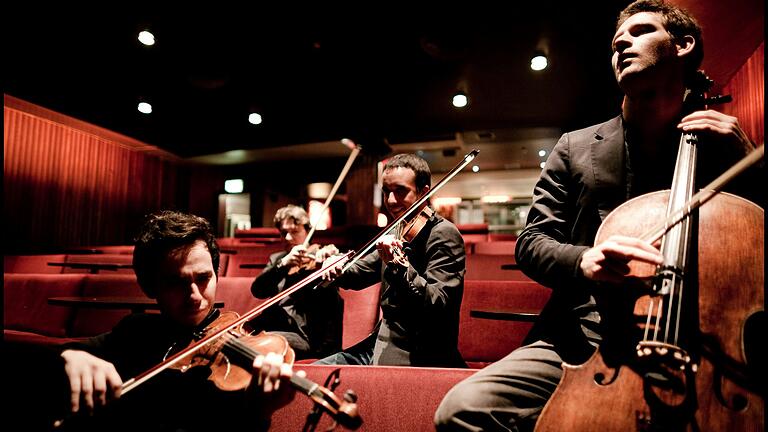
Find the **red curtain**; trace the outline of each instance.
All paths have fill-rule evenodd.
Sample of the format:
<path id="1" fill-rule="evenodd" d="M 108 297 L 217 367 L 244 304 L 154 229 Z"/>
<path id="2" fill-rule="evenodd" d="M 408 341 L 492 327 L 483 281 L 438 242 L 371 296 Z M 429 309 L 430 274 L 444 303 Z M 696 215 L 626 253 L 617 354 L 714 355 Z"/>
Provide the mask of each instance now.
<path id="1" fill-rule="evenodd" d="M 5 95 L 4 102 L 4 187 L 5 253 L 30 253 L 61 250 L 72 246 L 128 243 L 143 214 L 162 208 L 176 208 L 178 164 L 155 148 L 123 136 L 53 112 Z"/>
<path id="2" fill-rule="evenodd" d="M 764 40 L 757 49 L 737 72 L 723 89 L 723 94 L 730 94 L 733 98 L 733 102 L 724 105 L 723 112 L 738 117 L 741 127 L 758 146 L 764 143 Z"/>

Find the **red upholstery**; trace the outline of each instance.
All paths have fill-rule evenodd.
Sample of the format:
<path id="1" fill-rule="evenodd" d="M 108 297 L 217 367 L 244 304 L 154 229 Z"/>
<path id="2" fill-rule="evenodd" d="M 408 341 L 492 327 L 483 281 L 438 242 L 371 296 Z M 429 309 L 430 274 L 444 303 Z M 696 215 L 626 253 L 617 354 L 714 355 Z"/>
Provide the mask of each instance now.
<path id="1" fill-rule="evenodd" d="M 220 254 L 218 276 L 221 277 L 225 276 L 228 269 L 229 259 L 231 255 L 229 254 Z"/>
<path id="2" fill-rule="evenodd" d="M 133 256 L 125 254 L 88 254 L 84 255 L 74 254 L 72 255 L 67 255 L 65 262 L 70 263 L 103 264 L 131 265 Z M 127 267 L 114 270 L 105 270 L 107 269 L 98 270 L 97 273 L 114 274 L 134 274 L 133 267 Z M 91 273 L 90 269 L 82 268 L 77 268 L 63 267 L 62 273 Z"/>
<path id="3" fill-rule="evenodd" d="M 101 274 L 85 275 L 83 284 L 82 295 L 87 297 L 118 296 L 144 297 L 145 295 L 139 286 L 134 274 Z M 81 307 L 76 310 L 69 334 L 76 337 L 94 336 L 109 331 L 124 317 L 132 312 L 128 309 L 100 309 L 88 307 Z"/>
<path id="4" fill-rule="evenodd" d="M 241 315 L 251 310 L 263 302 L 264 300 L 253 297 L 250 291 L 250 287 L 254 279 L 253 277 L 238 277 L 228 276 L 226 277 L 220 277 L 218 281 L 217 292 L 217 299 L 224 302 L 223 310 L 233 311 L 237 312 Z"/>
<path id="5" fill-rule="evenodd" d="M 22 273 L 45 274 L 58 274 L 62 273 L 62 267 L 49 266 L 48 262 L 64 262 L 67 256 L 63 254 L 53 254 L 51 255 L 30 255 L 8 256 L 4 256 L 4 273 Z"/>
<path id="6" fill-rule="evenodd" d="M 489 231 L 488 224 L 484 223 L 478 224 L 458 224 L 457 226 L 464 240 L 468 253 L 473 253 L 474 249 L 473 248 L 474 244 L 478 242 L 484 242 L 488 241 L 488 235 Z"/>
<path id="7" fill-rule="evenodd" d="M 248 276 L 246 277 L 254 278 L 260 274 L 268 262 L 268 257 L 243 255 L 239 254 L 229 255 L 227 269 L 223 276 L 229 277 Z M 251 266 L 257 266 L 254 268 L 242 268 L 243 264 Z"/>
<path id="8" fill-rule="evenodd" d="M 513 255 L 491 255 L 473 254 L 466 257 L 466 269 L 465 280 L 510 280 L 529 281 L 531 280 L 518 269 L 515 263 L 515 259 Z"/>
<path id="9" fill-rule="evenodd" d="M 488 238 L 489 236 L 489 241 L 516 241 L 519 235 L 515 234 L 505 233 L 496 233 L 490 232 Z"/>
<path id="10" fill-rule="evenodd" d="M 30 332 L 45 336 L 64 337 L 74 315 L 74 311 L 67 307 L 49 305 L 46 300 L 50 297 L 73 296 L 81 295 L 83 278 L 79 275 L 43 275 L 21 274 L 4 274 L 4 329 Z"/>
<path id="11" fill-rule="evenodd" d="M 538 314 L 549 298 L 552 291 L 535 282 L 525 281 L 500 281 L 466 280 L 460 315 L 459 349 L 465 361 L 472 367 L 483 367 L 492 362 L 502 358 L 515 348 L 519 347 L 532 326 L 532 322 L 516 321 L 502 313 L 529 313 Z"/>
<path id="12" fill-rule="evenodd" d="M 82 254 L 120 254 L 133 255 L 134 245 L 103 245 L 101 246 L 90 246 L 73 248 L 69 253 L 73 254 L 77 253 Z"/>
<path id="13" fill-rule="evenodd" d="M 352 290 L 340 289 L 340 294 L 344 301 L 343 329 L 342 340 L 342 348 L 345 349 L 350 347 L 359 342 L 371 333 L 379 319 L 379 300 L 381 283 L 377 283 L 365 289 L 357 291 Z"/>
<path id="14" fill-rule="evenodd" d="M 243 229 L 236 229 L 234 237 L 237 238 L 265 238 L 269 239 L 274 238 L 280 238 L 280 233 L 278 229 L 274 227 L 253 227 L 255 228 Z"/>
<path id="15" fill-rule="evenodd" d="M 490 241 L 486 242 L 475 242 L 473 248 L 473 254 L 500 255 L 505 255 L 511 258 L 513 263 L 514 261 L 515 248 L 516 242 L 514 241 Z"/>
<path id="16" fill-rule="evenodd" d="M 477 371 L 466 369 L 400 367 L 386 366 L 341 366 L 307 365 L 296 365 L 296 369 L 305 370 L 309 379 L 323 386 L 327 375 L 339 368 L 340 383 L 335 393 L 341 398 L 346 390 L 351 389 L 357 394 L 358 411 L 364 422 L 358 431 L 434 431 L 433 421 L 434 413 L 443 397 L 455 384 Z M 297 431 L 301 430 L 312 407 L 312 400 L 298 393 L 292 402 L 274 413 L 272 419 L 271 431 Z M 327 430 L 333 421 L 324 414 L 316 430 Z"/>

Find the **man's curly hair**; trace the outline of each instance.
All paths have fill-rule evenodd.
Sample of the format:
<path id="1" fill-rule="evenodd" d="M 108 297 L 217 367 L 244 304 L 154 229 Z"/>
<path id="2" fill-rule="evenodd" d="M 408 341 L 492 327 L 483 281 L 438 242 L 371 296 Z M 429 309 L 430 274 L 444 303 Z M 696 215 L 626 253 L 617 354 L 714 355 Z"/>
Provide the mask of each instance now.
<path id="1" fill-rule="evenodd" d="M 210 223 L 204 218 L 187 213 L 166 210 L 148 216 L 135 239 L 135 246 L 133 256 L 133 266 L 139 285 L 147 295 L 154 298 L 157 294 L 155 284 L 158 267 L 172 251 L 185 247 L 190 247 L 198 240 L 204 241 L 211 256 L 214 271 L 217 277 L 220 258 L 220 251 Z"/>

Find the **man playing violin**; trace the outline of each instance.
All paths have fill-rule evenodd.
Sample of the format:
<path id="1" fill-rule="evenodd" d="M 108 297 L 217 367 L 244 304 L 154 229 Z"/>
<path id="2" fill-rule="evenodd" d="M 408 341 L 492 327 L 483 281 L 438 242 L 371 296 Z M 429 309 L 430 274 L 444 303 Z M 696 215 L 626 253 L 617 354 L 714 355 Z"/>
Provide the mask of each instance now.
<path id="1" fill-rule="evenodd" d="M 277 307 L 270 307 L 248 324 L 255 330 L 265 330 L 285 337 L 295 352 L 297 359 L 314 358 L 321 358 L 341 350 L 343 303 L 336 287 L 328 287 L 327 289 L 301 290 L 281 300 Z M 290 205 L 278 209 L 274 217 L 274 224 L 279 229 L 288 249 L 271 255 L 268 264 L 260 275 L 252 282 L 251 291 L 256 298 L 269 298 L 290 287 L 313 272 L 316 263 L 321 263 L 328 257 L 338 253 L 338 249 L 332 244 L 310 251 L 304 244 L 311 226 L 308 215 L 302 207 Z"/>
<path id="2" fill-rule="evenodd" d="M 201 367 L 183 373 L 173 370 L 166 370 L 117 402 L 111 401 L 121 398 L 121 386 L 127 378 L 134 377 L 160 363 L 168 356 L 188 346 L 195 335 L 216 319 L 219 313 L 214 307 L 218 276 L 219 250 L 209 223 L 204 219 L 193 215 L 171 211 L 164 211 L 150 216 L 142 228 L 136 240 L 133 263 L 139 285 L 146 295 L 157 300 L 161 314 L 133 314 L 123 319 L 111 332 L 66 347 L 61 354 L 69 387 L 71 411 L 101 414 L 81 425 L 81 416 L 63 422 L 65 427 L 111 430 L 215 430 L 228 427 L 267 428 L 272 409 L 289 401 L 291 392 L 274 396 L 279 389 L 288 387 L 279 383 L 293 374 L 290 365 L 283 362 L 282 356 L 272 353 L 257 356 L 253 364 L 253 376 L 250 387 L 244 391 L 222 392 L 206 379 L 210 369 Z"/>
<path id="3" fill-rule="evenodd" d="M 533 201 L 526 226 L 517 241 L 515 258 L 523 271 L 533 279 L 553 289 L 552 296 L 523 346 L 459 384 L 446 395 L 434 417 L 438 430 L 532 430 L 545 404 L 555 390 L 563 374 L 561 363 L 584 364 L 609 330 L 601 326 L 601 317 L 607 309 L 596 301 L 594 295 L 597 281 L 620 282 L 629 274 L 628 262 L 634 260 L 655 265 L 662 263 L 662 256 L 656 246 L 636 238 L 615 235 L 592 247 L 600 222 L 615 208 L 629 199 L 645 193 L 670 188 L 681 131 L 698 133 L 700 141 L 699 178 L 703 186 L 755 147 L 740 127 L 736 118 L 711 110 L 684 113 L 683 96 L 703 57 L 700 27 L 688 13 L 674 6 L 655 0 L 639 0 L 627 6 L 619 17 L 612 43 L 612 64 L 616 79 L 624 95 L 621 114 L 610 121 L 563 135 L 549 157 L 534 190 Z"/>
<path id="4" fill-rule="evenodd" d="M 383 315 L 373 333 L 361 342 L 346 350 L 320 360 L 320 364 L 402 365 L 448 367 L 461 367 L 466 366 L 457 349 L 459 313 L 462 298 L 465 267 L 465 252 L 463 238 L 458 230 L 452 223 L 426 208 L 426 202 L 423 207 L 413 212 L 413 217 L 422 218 L 423 226 L 408 242 L 394 235 L 385 235 L 376 244 L 376 250 L 359 260 L 341 275 L 342 262 L 329 271 L 327 279 L 334 279 L 334 285 L 347 289 L 363 289 L 381 281 L 380 305 Z M 382 175 L 385 207 L 393 218 L 399 218 L 430 189 L 431 173 L 427 162 L 414 154 L 398 154 L 387 160 Z"/>

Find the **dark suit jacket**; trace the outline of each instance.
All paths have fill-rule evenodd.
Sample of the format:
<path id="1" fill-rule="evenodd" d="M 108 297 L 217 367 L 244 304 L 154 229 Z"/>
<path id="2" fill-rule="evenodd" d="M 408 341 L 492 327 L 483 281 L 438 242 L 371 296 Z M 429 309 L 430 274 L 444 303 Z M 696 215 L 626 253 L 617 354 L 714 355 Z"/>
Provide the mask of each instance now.
<path id="1" fill-rule="evenodd" d="M 351 289 L 362 289 L 381 281 L 381 306 L 383 317 L 378 327 L 372 363 L 383 365 L 399 365 L 461 367 L 466 366 L 458 351 L 459 314 L 463 293 L 465 266 L 465 250 L 462 236 L 455 226 L 435 213 L 405 251 L 410 263 L 407 271 L 398 266 L 383 266 L 376 250 L 361 259 L 336 280 L 339 287 Z"/>
<path id="2" fill-rule="evenodd" d="M 321 358 L 341 350 L 342 336 L 343 302 L 336 287 L 332 286 L 322 289 L 314 289 L 307 287 L 281 300 L 278 305 L 272 306 L 248 324 L 260 330 L 293 332 L 306 341 L 310 348 L 309 357 Z M 277 263 L 289 252 L 283 251 L 270 255 L 269 261 L 263 272 L 252 282 L 251 291 L 256 298 L 267 298 L 278 294 L 306 277 L 313 271 L 303 270 L 289 276 L 289 268 L 278 268 Z"/>
<path id="3" fill-rule="evenodd" d="M 553 342 L 560 347 L 566 361 L 577 364 L 586 359 L 601 338 L 601 314 L 606 315 L 595 301 L 595 284 L 582 276 L 579 267 L 582 254 L 593 245 L 597 231 L 605 217 L 618 206 L 630 198 L 655 190 L 668 189 L 672 179 L 677 142 L 670 144 L 671 156 L 659 161 L 641 177 L 632 171 L 625 142 L 623 121 L 620 116 L 601 124 L 564 134 L 555 146 L 535 187 L 526 227 L 519 236 L 516 246 L 516 259 L 522 270 L 533 279 L 553 289 L 553 294 L 528 338 L 528 342 L 543 338 Z M 715 151 L 704 143 L 700 148 L 699 167 L 697 175 L 698 185 L 705 185 L 738 159 L 740 155 L 725 156 L 725 152 Z M 742 195 L 749 195 L 749 190 L 731 190 Z"/>

